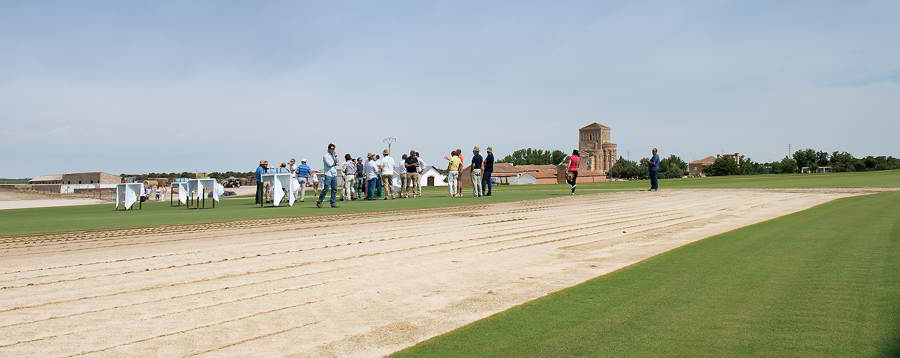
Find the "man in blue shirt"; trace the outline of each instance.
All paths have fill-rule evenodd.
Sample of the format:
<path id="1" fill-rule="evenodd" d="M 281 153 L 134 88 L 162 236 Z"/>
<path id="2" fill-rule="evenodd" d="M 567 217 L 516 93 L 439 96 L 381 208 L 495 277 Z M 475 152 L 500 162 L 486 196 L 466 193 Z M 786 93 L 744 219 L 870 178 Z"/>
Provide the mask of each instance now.
<path id="1" fill-rule="evenodd" d="M 255 172 L 255 176 L 257 188 L 256 193 L 256 204 L 263 204 L 263 194 L 264 188 L 263 190 L 262 174 L 266 173 L 268 164 L 266 160 L 261 160 Z"/>
<path id="2" fill-rule="evenodd" d="M 492 147 L 487 147 L 487 155 L 484 159 L 483 165 L 484 169 L 482 179 L 482 190 L 485 196 L 492 196 L 492 183 L 491 179 L 494 163 L 494 157 L 492 151 Z"/>
<path id="3" fill-rule="evenodd" d="M 296 179 L 300 185 L 301 196 L 300 200 L 302 203 L 305 199 L 305 193 L 306 189 L 309 185 L 309 177 L 311 173 L 311 168 L 309 167 L 305 158 L 303 158 L 300 165 L 296 166 L 295 171 L 295 175 Z"/>
<path id="4" fill-rule="evenodd" d="M 659 189 L 657 174 L 660 167 L 660 161 L 657 148 L 652 149 L 652 156 L 649 162 L 649 168 L 648 168 L 651 185 L 650 191 L 658 191 Z"/>

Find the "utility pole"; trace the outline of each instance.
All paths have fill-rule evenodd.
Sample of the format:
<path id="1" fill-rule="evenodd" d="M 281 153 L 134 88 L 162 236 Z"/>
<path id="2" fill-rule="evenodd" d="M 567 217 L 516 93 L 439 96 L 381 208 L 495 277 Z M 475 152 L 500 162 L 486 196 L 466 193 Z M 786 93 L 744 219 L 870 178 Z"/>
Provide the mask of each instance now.
<path id="1" fill-rule="evenodd" d="M 792 155 L 792 144 L 788 144 L 788 154 L 787 158 L 790 158 Z"/>
<path id="2" fill-rule="evenodd" d="M 391 154 L 391 144 L 397 141 L 397 139 L 393 137 L 388 137 L 383 139 L 383 142 L 387 144 L 388 146 L 388 150 L 390 156 Z"/>

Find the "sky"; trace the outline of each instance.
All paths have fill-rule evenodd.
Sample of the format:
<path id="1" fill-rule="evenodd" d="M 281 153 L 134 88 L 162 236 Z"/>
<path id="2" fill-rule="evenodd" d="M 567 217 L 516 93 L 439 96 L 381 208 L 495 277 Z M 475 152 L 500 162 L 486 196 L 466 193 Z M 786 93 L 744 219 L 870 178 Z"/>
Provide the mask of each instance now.
<path id="1" fill-rule="evenodd" d="M 848 152 L 858 156 L 900 154 L 900 1 L 341 1 L 4 1 L 0 10 L 0 177 L 19 178 L 66 172 L 103 171 L 111 173 L 252 171 L 261 158 L 273 163 L 306 157 L 317 168 L 329 142 L 355 157 L 385 149 L 384 138 L 395 137 L 394 153 L 417 149 L 429 164 L 446 165 L 441 158 L 452 149 L 492 146 L 498 158 L 525 147 L 570 151 L 577 147 L 578 129 L 593 122 L 608 125 L 620 155 L 635 160 L 648 155 L 653 146 L 689 161 L 718 153 L 739 152 L 759 162 L 782 159 L 789 147 Z"/>

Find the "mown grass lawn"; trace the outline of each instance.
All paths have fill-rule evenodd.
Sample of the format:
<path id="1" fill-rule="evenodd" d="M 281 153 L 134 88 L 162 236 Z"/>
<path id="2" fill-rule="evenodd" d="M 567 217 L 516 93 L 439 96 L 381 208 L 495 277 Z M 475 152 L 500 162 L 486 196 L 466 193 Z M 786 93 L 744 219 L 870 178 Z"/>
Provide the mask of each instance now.
<path id="1" fill-rule="evenodd" d="M 900 191 L 837 200 L 801 212 L 706 239 L 525 304 L 435 338 L 398 353 L 393 357 L 561 357 L 584 356 L 641 357 L 679 356 L 684 357 L 900 357 Z"/>
<path id="2" fill-rule="evenodd" d="M 399 210 L 467 205 L 537 199 L 568 195 L 568 185 L 551 185 L 495 186 L 495 195 L 489 198 L 471 198 L 471 187 L 465 186 L 467 197 L 451 199 L 446 196 L 446 187 L 426 188 L 424 198 L 372 202 L 360 201 L 340 203 L 341 207 L 336 209 L 314 209 L 314 200 L 308 196 L 306 202 L 297 204 L 293 207 L 261 208 L 255 205 L 252 197 L 227 198 L 215 209 L 189 210 L 182 207 L 170 207 L 168 203 L 146 202 L 142 210 L 119 212 L 114 211 L 114 205 L 108 204 L 61 207 L 0 210 L 0 236 L 8 235 L 145 226 L 224 221 L 261 218 L 315 215 L 386 210 Z M 744 176 L 662 180 L 661 189 L 746 188 L 811 188 L 900 187 L 900 170 L 879 172 L 794 175 Z M 648 181 L 628 181 L 624 182 L 584 183 L 578 185 L 578 194 L 595 194 L 600 192 L 638 190 L 647 189 Z"/>

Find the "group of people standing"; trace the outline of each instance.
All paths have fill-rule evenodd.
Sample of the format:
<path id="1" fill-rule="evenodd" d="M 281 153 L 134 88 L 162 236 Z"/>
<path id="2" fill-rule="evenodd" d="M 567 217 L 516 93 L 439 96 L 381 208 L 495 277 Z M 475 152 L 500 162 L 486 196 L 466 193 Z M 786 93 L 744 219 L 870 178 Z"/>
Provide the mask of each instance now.
<path id="1" fill-rule="evenodd" d="M 472 151 L 471 170 L 470 174 L 473 187 L 473 197 L 492 196 L 492 183 L 491 179 L 494 166 L 494 159 L 492 147 L 486 147 L 487 157 L 482 157 L 479 146 L 475 146 Z M 450 152 L 450 156 L 445 158 L 448 162 L 447 172 L 448 190 L 449 197 L 463 197 L 463 187 L 460 173 L 462 170 L 464 161 L 461 148 Z"/>
<path id="2" fill-rule="evenodd" d="M 341 201 L 410 198 L 421 196 L 421 190 L 419 178 L 426 165 L 416 150 L 403 155 L 400 162 L 404 170 L 398 179 L 400 183 L 400 191 L 395 193 L 394 182 L 396 161 L 387 148 L 382 152 L 383 156 L 369 152 L 364 160 L 362 157 L 354 158 L 349 154 L 345 154 L 342 162 L 338 157 L 335 144 L 329 144 L 322 158 L 323 169 L 321 174 L 313 172 L 307 163 L 307 159 L 302 159 L 300 165 L 295 165 L 295 160 L 291 159 L 288 163 L 282 163 L 279 168 L 269 169 L 267 161 L 261 161 L 256 171 L 257 188 L 256 199 L 257 204 L 261 204 L 264 199 L 264 186 L 261 176 L 266 173 L 292 173 L 292 180 L 298 181 L 301 194 L 300 201 L 305 201 L 305 189 L 311 185 L 318 191 L 316 206 L 321 208 L 328 194 L 330 193 L 330 207 L 337 207 L 338 196 Z"/>

